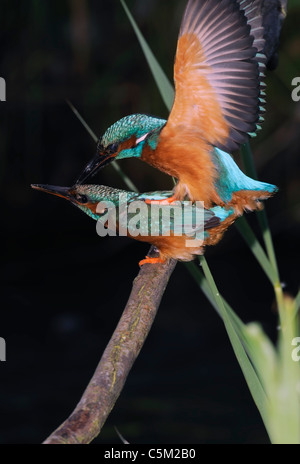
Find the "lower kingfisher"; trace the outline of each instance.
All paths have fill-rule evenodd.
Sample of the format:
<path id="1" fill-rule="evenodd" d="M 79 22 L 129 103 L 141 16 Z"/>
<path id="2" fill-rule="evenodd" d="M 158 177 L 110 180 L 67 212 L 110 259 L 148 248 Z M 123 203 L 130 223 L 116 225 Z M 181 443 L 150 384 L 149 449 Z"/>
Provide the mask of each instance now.
<path id="1" fill-rule="evenodd" d="M 221 239 L 226 229 L 233 223 L 237 216 L 233 209 L 216 206 L 209 209 L 205 209 L 189 202 L 185 215 L 180 217 L 183 222 L 179 224 L 175 222 L 176 209 L 181 207 L 181 202 L 160 205 L 159 209 L 168 214 L 169 221 L 162 225 L 160 219 L 156 217 L 154 221 L 159 221 L 159 235 L 153 235 L 153 216 L 151 215 L 152 201 L 166 199 L 171 195 L 171 191 L 154 192 L 139 194 L 100 185 L 76 185 L 72 187 L 63 187 L 47 185 L 32 184 L 32 188 L 65 198 L 95 220 L 103 222 L 103 226 L 107 227 L 110 208 L 116 210 L 120 210 L 120 194 L 126 195 L 128 209 L 134 201 L 142 202 L 147 209 L 146 220 L 140 224 L 140 234 L 136 235 L 130 232 L 129 221 L 133 218 L 129 210 L 116 215 L 116 225 L 118 230 L 125 225 L 126 235 L 137 240 L 150 243 L 156 247 L 159 252 L 159 257 L 153 258 L 147 257 L 140 261 L 139 265 L 161 263 L 171 258 L 183 261 L 190 261 L 197 255 L 203 254 L 205 245 L 214 245 Z M 192 240 L 191 233 L 192 224 L 195 224 L 195 216 L 200 208 L 203 215 L 203 220 L 198 226 L 203 234 L 201 243 L 192 242 L 187 246 L 187 240 Z M 198 231 L 196 226 L 193 232 Z M 169 235 L 163 235 L 168 231 Z"/>
<path id="2" fill-rule="evenodd" d="M 269 198 L 276 190 L 275 186 L 249 178 L 239 168 L 230 155 L 249 139 L 250 135 L 254 136 L 262 120 L 264 87 L 262 80 L 265 66 L 264 43 L 260 1 L 256 0 L 188 0 L 182 21 L 177 46 L 174 69 L 175 99 L 168 120 L 140 114 L 134 114 L 123 118 L 108 128 L 98 142 L 96 155 L 86 166 L 76 183 L 81 184 L 92 173 L 114 160 L 135 157 L 140 159 L 178 179 L 176 186 L 170 197 L 160 201 L 169 202 L 186 199 L 203 201 L 206 208 L 211 208 L 215 205 L 231 208 L 240 216 L 245 209 L 250 211 L 262 208 L 260 200 Z"/>

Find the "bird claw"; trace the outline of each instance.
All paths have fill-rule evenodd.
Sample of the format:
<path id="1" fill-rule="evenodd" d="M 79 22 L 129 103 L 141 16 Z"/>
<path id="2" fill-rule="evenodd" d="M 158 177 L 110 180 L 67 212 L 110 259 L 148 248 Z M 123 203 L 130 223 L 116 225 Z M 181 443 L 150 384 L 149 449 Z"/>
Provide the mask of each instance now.
<path id="1" fill-rule="evenodd" d="M 140 267 L 144 265 L 145 264 L 160 264 L 165 263 L 166 260 L 159 257 L 153 258 L 148 257 L 150 256 L 146 256 L 146 258 L 140 261 L 139 264 Z"/>
<path id="2" fill-rule="evenodd" d="M 167 199 L 158 200 L 154 200 L 146 199 L 145 202 L 146 204 L 157 205 L 169 205 L 176 201 L 177 201 L 175 195 L 171 195 L 173 196 L 167 198 Z"/>

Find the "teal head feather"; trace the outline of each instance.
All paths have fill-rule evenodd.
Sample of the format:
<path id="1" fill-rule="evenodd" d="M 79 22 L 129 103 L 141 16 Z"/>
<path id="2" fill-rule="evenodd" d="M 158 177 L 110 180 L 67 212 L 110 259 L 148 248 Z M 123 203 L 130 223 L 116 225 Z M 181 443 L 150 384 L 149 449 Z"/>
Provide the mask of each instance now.
<path id="1" fill-rule="evenodd" d="M 149 144 L 152 149 L 155 149 L 158 142 L 159 134 L 166 123 L 166 119 L 157 118 L 142 114 L 134 114 L 122 118 L 107 129 L 103 136 L 99 140 L 97 146 L 97 151 L 95 156 L 86 166 L 77 181 L 77 183 L 82 184 L 88 176 L 95 172 L 109 163 L 114 159 L 137 158 L 141 157 L 143 149 L 145 144 Z"/>
<path id="2" fill-rule="evenodd" d="M 105 150 L 112 144 L 118 144 L 118 145 L 134 136 L 137 140 L 156 129 L 161 128 L 166 124 L 166 120 L 145 115 L 141 114 L 134 114 L 122 118 L 107 129 L 103 136 L 100 138 L 98 146 Z"/>

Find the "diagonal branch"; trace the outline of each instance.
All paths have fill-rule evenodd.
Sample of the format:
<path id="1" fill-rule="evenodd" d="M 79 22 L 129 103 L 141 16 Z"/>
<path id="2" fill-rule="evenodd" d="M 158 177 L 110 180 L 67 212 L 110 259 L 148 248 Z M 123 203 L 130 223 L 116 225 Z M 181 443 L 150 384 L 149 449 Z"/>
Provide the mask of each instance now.
<path id="1" fill-rule="evenodd" d="M 144 265 L 133 283 L 133 287 L 126 306 L 119 322 L 107 346 L 92 378 L 85 391 L 80 401 L 70 416 L 45 440 L 43 444 L 71 444 L 90 443 L 99 433 L 122 390 L 129 372 L 141 349 L 150 330 L 169 279 L 176 265 L 176 260 L 171 260 L 164 264 L 154 265 Z M 156 256 L 152 247 L 148 255 Z"/>

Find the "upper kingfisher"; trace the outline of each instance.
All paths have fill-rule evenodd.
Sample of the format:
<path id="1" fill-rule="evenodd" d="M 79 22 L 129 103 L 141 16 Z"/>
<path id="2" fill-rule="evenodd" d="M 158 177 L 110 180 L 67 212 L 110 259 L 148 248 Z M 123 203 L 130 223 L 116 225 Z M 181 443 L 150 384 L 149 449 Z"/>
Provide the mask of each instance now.
<path id="1" fill-rule="evenodd" d="M 145 161 L 179 180 L 167 202 L 186 198 L 204 201 L 205 208 L 210 208 L 214 205 L 231 208 L 239 215 L 245 210 L 261 209 L 261 200 L 269 197 L 277 190 L 274 185 L 256 181 L 246 176 L 236 164 L 230 154 L 247 141 L 250 134 L 254 135 L 262 118 L 264 96 L 262 79 L 265 66 L 263 29 L 259 0 L 188 0 L 182 21 L 177 46 L 174 69 L 175 98 L 168 120 L 137 114 L 124 117 L 108 128 L 98 142 L 96 155 L 86 166 L 77 182 L 82 184 L 90 174 L 114 160 L 135 157 Z"/>
<path id="2" fill-rule="evenodd" d="M 115 214 L 116 232 L 122 227 L 126 235 L 137 240 L 150 243 L 156 247 L 159 253 L 158 257 L 151 258 L 147 256 L 138 265 L 162 263 L 171 258 L 183 261 L 190 261 L 197 255 L 203 254 L 206 245 L 214 245 L 221 239 L 225 231 L 234 221 L 236 217 L 233 208 L 227 209 L 217 206 L 210 209 L 204 209 L 202 205 L 188 203 L 182 215 L 182 203 L 178 202 L 159 206 L 163 214 L 167 213 L 165 223 L 158 214 L 155 218 L 151 213 L 153 207 L 149 201 L 160 201 L 169 197 L 173 192 L 166 191 L 143 193 L 130 192 L 101 185 L 81 185 L 77 184 L 71 187 L 65 187 L 36 184 L 31 184 L 34 189 L 40 190 L 66 199 L 94 219 L 102 222 L 104 227 L 108 227 L 110 211 Z M 139 202 L 137 207 L 141 209 L 140 202 L 144 203 L 147 214 L 139 218 L 139 234 L 134 234 L 130 228 L 130 221 L 136 213 L 129 210 L 133 202 Z M 120 194 L 126 195 L 125 209 L 120 210 Z M 202 234 L 200 241 L 193 241 L 192 235 L 198 231 Z M 196 218 L 197 213 L 204 214 L 198 224 Z M 176 209 L 179 214 L 179 222 L 175 219 Z M 153 227 L 157 230 L 157 234 L 153 234 Z M 186 241 L 190 241 L 189 246 Z"/>

